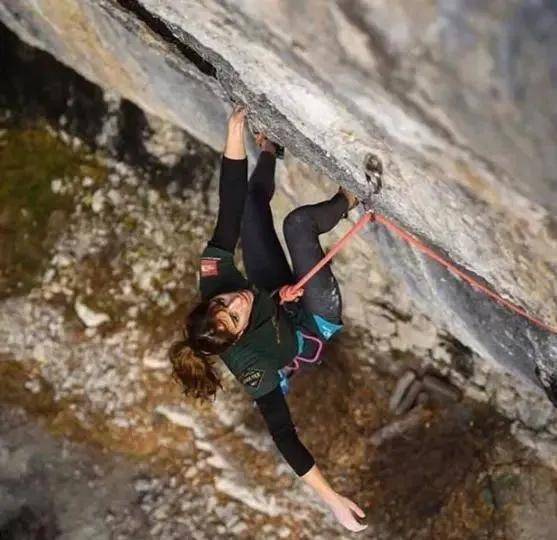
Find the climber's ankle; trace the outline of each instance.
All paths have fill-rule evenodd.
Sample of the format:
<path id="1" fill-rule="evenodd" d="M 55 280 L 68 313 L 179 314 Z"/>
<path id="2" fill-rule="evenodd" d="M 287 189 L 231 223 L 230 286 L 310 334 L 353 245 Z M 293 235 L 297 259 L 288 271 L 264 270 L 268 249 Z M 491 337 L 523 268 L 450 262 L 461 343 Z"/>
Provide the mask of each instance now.
<path id="1" fill-rule="evenodd" d="M 255 142 L 262 152 L 267 152 L 271 154 L 276 158 L 277 152 L 277 145 L 271 141 L 262 133 L 258 133 L 256 136 Z"/>

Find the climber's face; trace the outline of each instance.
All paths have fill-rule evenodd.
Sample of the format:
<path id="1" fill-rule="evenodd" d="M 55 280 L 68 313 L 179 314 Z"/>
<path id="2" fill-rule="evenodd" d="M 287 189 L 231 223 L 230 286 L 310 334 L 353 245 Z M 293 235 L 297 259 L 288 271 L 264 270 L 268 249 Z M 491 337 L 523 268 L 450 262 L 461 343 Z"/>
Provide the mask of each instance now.
<path id="1" fill-rule="evenodd" d="M 211 299 L 210 308 L 213 316 L 218 326 L 232 334 L 240 337 L 248 326 L 249 320 L 254 299 L 254 294 L 248 290 L 241 290 L 233 292 L 221 294 Z"/>

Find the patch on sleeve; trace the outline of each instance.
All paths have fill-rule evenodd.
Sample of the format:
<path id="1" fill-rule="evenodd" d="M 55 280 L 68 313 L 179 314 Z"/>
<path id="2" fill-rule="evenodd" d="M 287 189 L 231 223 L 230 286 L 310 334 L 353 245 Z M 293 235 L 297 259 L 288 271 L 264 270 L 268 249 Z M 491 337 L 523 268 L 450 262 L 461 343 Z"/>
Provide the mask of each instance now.
<path id="1" fill-rule="evenodd" d="M 219 275 L 219 266 L 220 258 L 201 258 L 201 277 L 213 277 Z"/>
<path id="2" fill-rule="evenodd" d="M 248 386 L 256 390 L 260 385 L 264 375 L 264 370 L 259 369 L 255 368 L 248 368 L 242 372 L 239 378 L 240 382 L 244 385 Z"/>

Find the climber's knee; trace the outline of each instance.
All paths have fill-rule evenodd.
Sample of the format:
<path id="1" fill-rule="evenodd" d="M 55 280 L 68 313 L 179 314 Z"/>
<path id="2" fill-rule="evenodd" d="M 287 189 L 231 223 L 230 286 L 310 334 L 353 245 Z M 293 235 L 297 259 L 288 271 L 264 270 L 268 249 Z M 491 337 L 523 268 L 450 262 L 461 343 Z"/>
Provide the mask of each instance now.
<path id="1" fill-rule="evenodd" d="M 296 238 L 300 232 L 306 231 L 310 227 L 312 226 L 312 221 L 310 217 L 303 207 L 300 207 L 290 212 L 283 221 L 283 230 L 285 238 Z"/>

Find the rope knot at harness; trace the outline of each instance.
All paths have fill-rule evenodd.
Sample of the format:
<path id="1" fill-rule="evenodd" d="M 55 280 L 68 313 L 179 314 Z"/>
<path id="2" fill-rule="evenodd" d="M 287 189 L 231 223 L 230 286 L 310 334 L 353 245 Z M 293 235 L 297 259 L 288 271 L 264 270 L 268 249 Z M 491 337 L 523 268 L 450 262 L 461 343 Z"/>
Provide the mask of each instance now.
<path id="1" fill-rule="evenodd" d="M 290 302 L 294 302 L 298 300 L 303 296 L 304 292 L 303 288 L 297 288 L 297 285 L 286 285 L 281 287 L 279 291 L 280 301 L 281 304 Z"/>

